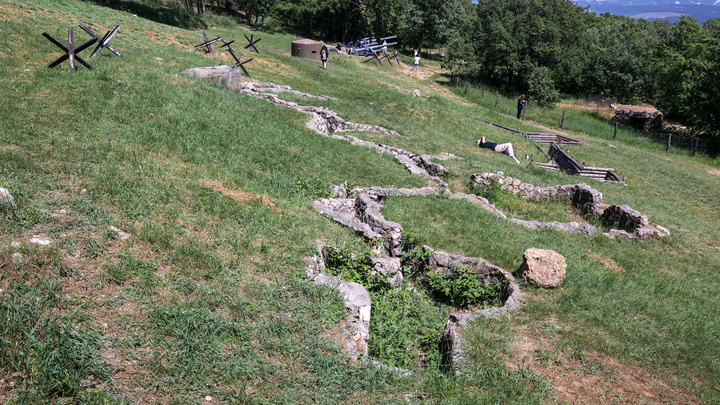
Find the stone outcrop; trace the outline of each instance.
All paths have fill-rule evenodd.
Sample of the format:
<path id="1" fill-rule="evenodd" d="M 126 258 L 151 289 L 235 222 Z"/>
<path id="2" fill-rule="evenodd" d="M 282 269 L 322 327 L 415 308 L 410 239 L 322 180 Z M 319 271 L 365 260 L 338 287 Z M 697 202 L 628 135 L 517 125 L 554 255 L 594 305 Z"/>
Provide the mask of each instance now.
<path id="1" fill-rule="evenodd" d="M 566 223 L 562 223 L 554 221 L 550 222 L 531 221 L 512 218 L 509 221 L 532 230 L 543 229 L 550 229 L 564 232 L 573 233 L 579 232 L 589 236 L 595 235 L 597 232 L 597 228 L 589 224 L 574 221 Z"/>
<path id="2" fill-rule="evenodd" d="M 16 209 L 16 204 L 14 198 L 8 190 L 4 188 L 0 188 L 0 210 L 5 209 Z"/>
<path id="3" fill-rule="evenodd" d="M 215 66 L 195 68 L 186 70 L 186 73 L 213 84 L 220 85 L 234 91 L 239 91 L 242 87 L 242 74 L 240 70 L 236 68 L 234 69 L 228 66 L 222 65 L 220 66 Z"/>
<path id="4" fill-rule="evenodd" d="M 399 288 L 402 284 L 404 277 L 401 269 L 402 267 L 400 259 L 396 257 L 390 258 L 372 257 L 368 257 L 372 265 L 372 274 L 379 274 L 387 279 L 387 280 L 393 288 Z"/>
<path id="5" fill-rule="evenodd" d="M 523 262 L 518 271 L 518 277 L 527 282 L 545 288 L 554 288 L 560 285 L 564 281 L 566 270 L 566 265 L 565 258 L 555 251 L 535 248 L 528 248 L 523 255 Z"/>
<path id="6" fill-rule="evenodd" d="M 400 256 L 401 248 L 402 226 L 394 222 L 386 220 L 381 212 L 384 195 L 380 194 L 374 194 L 360 193 L 357 198 L 340 198 L 324 199 L 312 201 L 313 206 L 321 213 L 346 226 L 351 228 L 360 233 L 367 239 L 380 241 L 392 257 Z"/>
<path id="7" fill-rule="evenodd" d="M 374 199 L 366 194 L 360 194 L 356 200 L 354 205 L 357 215 L 363 223 L 369 225 L 371 229 L 383 238 L 387 249 L 391 256 L 398 257 L 401 253 L 402 226 L 395 222 L 386 220 L 381 212 L 382 206 L 379 201 Z"/>

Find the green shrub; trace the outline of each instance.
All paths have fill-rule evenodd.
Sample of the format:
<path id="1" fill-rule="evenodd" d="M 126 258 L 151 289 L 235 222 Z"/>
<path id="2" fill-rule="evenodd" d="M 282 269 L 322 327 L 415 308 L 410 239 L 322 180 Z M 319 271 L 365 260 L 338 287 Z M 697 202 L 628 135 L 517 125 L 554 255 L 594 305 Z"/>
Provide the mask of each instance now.
<path id="1" fill-rule="evenodd" d="M 432 272 L 427 274 L 426 283 L 434 297 L 440 301 L 458 308 L 465 308 L 471 305 L 482 305 L 486 307 L 497 305 L 500 300 L 500 295 L 502 291 L 502 287 L 501 283 L 492 283 L 486 284 L 480 281 L 474 271 L 470 268 L 457 265 L 452 271 L 445 274 Z"/>
<path id="2" fill-rule="evenodd" d="M 432 365 L 438 365 L 441 357 L 439 352 L 438 339 L 444 327 L 446 316 L 446 312 L 429 298 L 413 289 L 406 287 L 397 290 L 392 290 L 381 293 L 371 293 L 372 309 L 372 321 L 370 325 L 369 356 L 391 366 L 406 368 L 417 368 Z"/>
<path id="3" fill-rule="evenodd" d="M 391 285 L 382 275 L 372 272 L 372 266 L 366 253 L 354 254 L 347 250 L 342 249 L 328 248 L 326 264 L 330 274 L 338 276 L 347 281 L 356 282 L 364 286 L 369 292 L 384 291 L 390 289 Z"/>

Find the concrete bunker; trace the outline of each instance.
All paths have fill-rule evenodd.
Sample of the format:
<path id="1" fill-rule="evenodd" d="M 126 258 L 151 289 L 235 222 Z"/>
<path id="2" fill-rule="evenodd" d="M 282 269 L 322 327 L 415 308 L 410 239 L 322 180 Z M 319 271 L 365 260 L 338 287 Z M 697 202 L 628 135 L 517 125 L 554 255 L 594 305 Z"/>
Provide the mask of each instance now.
<path id="1" fill-rule="evenodd" d="M 323 45 L 323 42 L 307 39 L 292 41 L 291 48 L 291 56 L 312 59 L 316 60 L 320 60 L 320 51 Z"/>

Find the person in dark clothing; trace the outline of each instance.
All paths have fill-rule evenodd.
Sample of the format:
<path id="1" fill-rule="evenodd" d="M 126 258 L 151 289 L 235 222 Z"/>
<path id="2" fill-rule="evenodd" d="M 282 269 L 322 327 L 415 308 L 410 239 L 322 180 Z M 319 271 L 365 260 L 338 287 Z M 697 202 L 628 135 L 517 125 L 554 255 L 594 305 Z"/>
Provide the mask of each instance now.
<path id="1" fill-rule="evenodd" d="M 326 45 L 323 44 L 323 45 L 320 52 L 321 60 L 323 64 L 323 69 L 326 69 L 326 63 L 328 59 L 328 50 L 326 46 Z"/>
<path id="2" fill-rule="evenodd" d="M 503 153 L 512 158 L 516 163 L 521 164 L 515 157 L 512 145 L 511 143 L 498 144 L 493 142 L 486 142 L 484 136 L 476 142 L 476 146 L 483 148 L 492 150 L 501 153 Z"/>
<path id="3" fill-rule="evenodd" d="M 517 119 L 520 119 L 521 117 L 522 112 L 524 108 L 525 100 L 525 96 L 523 95 L 522 94 L 518 100 L 517 111 Z"/>

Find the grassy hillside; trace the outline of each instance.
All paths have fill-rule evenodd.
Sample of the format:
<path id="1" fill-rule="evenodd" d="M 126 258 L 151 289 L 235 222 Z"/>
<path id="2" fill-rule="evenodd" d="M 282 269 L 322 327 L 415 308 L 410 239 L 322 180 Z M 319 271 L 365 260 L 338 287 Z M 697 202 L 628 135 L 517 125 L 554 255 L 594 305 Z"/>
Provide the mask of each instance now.
<path id="1" fill-rule="evenodd" d="M 501 319 L 476 321 L 467 331 L 468 359 L 459 378 L 442 370 L 433 353 L 449 309 L 402 289 L 373 312 L 377 335 L 390 342 L 379 351 L 413 372 L 409 377 L 345 359 L 339 328 L 347 317 L 342 301 L 333 291 L 306 282 L 304 258 L 319 240 L 357 254 L 369 248 L 361 237 L 315 212 L 308 200 L 326 195 L 332 185 L 421 187 L 425 184 L 390 157 L 309 131 L 305 114 L 194 79 L 184 69 L 233 63 L 228 53 L 206 54 L 192 49 L 202 38 L 199 30 L 180 28 L 195 23 L 130 2 L 110 2 L 123 10 L 81 1 L 0 0 L 0 186 L 13 194 L 17 207 L 0 210 L 0 400 L 4 403 L 524 403 L 720 403 L 720 226 L 720 162 L 678 150 L 665 153 L 663 146 L 622 131 L 614 141 L 611 127 L 588 112 L 569 110 L 568 134 L 585 142 L 571 149 L 572 156 L 593 166 L 614 168 L 628 185 L 591 182 L 609 204 L 628 204 L 671 232 L 671 237 L 644 242 L 527 230 L 500 219 L 466 201 L 435 197 L 390 198 L 383 213 L 426 244 L 446 251 L 481 257 L 515 272 L 527 247 L 553 249 L 566 257 L 568 269 L 563 287 L 550 292 L 525 285 L 526 307 Z M 295 90 L 337 98 L 326 101 L 281 95 L 286 100 L 329 108 L 348 121 L 384 126 L 400 133 L 400 137 L 363 132 L 352 135 L 423 154 L 453 153 L 461 159 L 443 161 L 452 190 L 467 192 L 470 174 L 499 171 L 539 186 L 577 183 L 578 178 L 517 165 L 505 156 L 474 147 L 474 141 L 483 135 L 496 142 L 514 142 L 517 157 L 545 161 L 533 143 L 461 115 L 456 110 L 514 127 L 538 130 L 533 123 L 514 120 L 512 94 L 495 110 L 493 97 L 455 90 L 434 58 L 423 58 L 420 73 L 410 73 L 407 55 L 402 66 L 379 68 L 356 57 L 332 54 L 326 71 L 315 61 L 290 57 L 291 35 L 251 32 L 262 40 L 248 67 L 253 80 L 291 86 Z M 112 45 L 122 53 L 121 58 L 104 51 L 89 61 L 96 69 L 70 73 L 66 62 L 54 69 L 44 67 L 63 53 L 40 35 L 45 30 L 63 42 L 70 27 L 80 43 L 88 38 L 78 23 L 102 32 L 122 26 Z M 500 208 L 522 219 L 569 221 L 579 217 L 562 203 L 532 204 L 500 194 L 495 201 Z M 251 31 L 227 17 L 212 15 L 207 36 L 240 39 Z M 562 110 L 529 110 L 528 118 L 543 126 L 556 126 Z M 55 242 L 45 248 L 29 242 L 36 234 Z M 416 320 L 422 331 L 418 336 L 406 335 Z M 417 87 L 424 97 L 409 97 Z"/>

